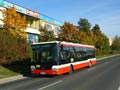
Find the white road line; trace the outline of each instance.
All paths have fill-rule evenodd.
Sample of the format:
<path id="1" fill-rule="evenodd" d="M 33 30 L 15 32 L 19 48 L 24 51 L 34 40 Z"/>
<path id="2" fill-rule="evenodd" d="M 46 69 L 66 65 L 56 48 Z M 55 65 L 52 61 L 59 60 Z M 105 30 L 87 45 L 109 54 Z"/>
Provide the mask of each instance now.
<path id="1" fill-rule="evenodd" d="M 88 71 L 91 71 L 97 68 L 95 67 L 91 67 L 93 68 L 89 68 Z"/>
<path id="2" fill-rule="evenodd" d="M 106 62 L 103 64 L 108 64 L 110 62 Z"/>
<path id="3" fill-rule="evenodd" d="M 63 80 L 59 80 L 59 81 L 53 83 L 45 86 L 38 89 L 36 90 L 42 90 L 49 87 L 59 83 L 63 82 Z"/>
<path id="4" fill-rule="evenodd" d="M 120 90 L 120 85 L 118 89 L 119 90 Z"/>

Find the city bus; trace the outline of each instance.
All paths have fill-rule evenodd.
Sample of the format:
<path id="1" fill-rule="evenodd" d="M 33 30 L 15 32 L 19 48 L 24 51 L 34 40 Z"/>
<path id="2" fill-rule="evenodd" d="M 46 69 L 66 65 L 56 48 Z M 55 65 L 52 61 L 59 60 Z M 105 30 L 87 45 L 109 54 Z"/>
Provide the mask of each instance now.
<path id="1" fill-rule="evenodd" d="M 41 75 L 59 75 L 67 73 L 71 73 L 75 70 L 86 67 L 90 67 L 95 64 L 96 64 L 95 51 L 95 47 L 90 45 L 85 45 L 76 43 L 61 41 L 53 41 L 49 42 L 46 42 L 34 43 L 30 46 L 32 46 L 32 51 L 31 64 L 30 69 L 31 67 L 31 72 L 32 74 Z"/>

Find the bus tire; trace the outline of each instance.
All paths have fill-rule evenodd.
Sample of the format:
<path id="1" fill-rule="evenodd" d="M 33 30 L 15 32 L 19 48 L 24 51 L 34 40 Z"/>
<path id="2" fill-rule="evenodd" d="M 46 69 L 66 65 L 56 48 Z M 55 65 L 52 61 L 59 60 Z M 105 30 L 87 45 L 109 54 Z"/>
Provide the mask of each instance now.
<path id="1" fill-rule="evenodd" d="M 72 74 L 73 70 L 73 66 L 71 64 L 68 74 Z"/>
<path id="2" fill-rule="evenodd" d="M 89 65 L 88 67 L 91 68 L 92 66 L 92 62 L 90 60 Z"/>

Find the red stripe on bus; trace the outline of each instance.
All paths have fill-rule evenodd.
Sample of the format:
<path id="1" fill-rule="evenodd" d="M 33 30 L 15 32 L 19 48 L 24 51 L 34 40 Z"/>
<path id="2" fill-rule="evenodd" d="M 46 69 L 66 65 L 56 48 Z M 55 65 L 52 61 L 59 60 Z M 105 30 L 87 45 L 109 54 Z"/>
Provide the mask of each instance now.
<path id="1" fill-rule="evenodd" d="M 55 73 L 54 71 L 50 69 L 51 70 L 39 70 L 35 69 L 32 73 L 33 74 L 40 75 L 44 74 L 45 75 L 56 75 L 56 71 Z"/>
<path id="2" fill-rule="evenodd" d="M 89 62 L 84 62 L 86 63 L 77 64 L 73 66 L 74 70 L 76 70 L 82 68 L 83 68 L 89 65 Z"/>
<path id="3" fill-rule="evenodd" d="M 69 72 L 69 68 L 70 70 L 69 66 L 67 66 L 65 67 L 59 68 L 57 74 L 58 75 L 59 75 Z"/>
<path id="4" fill-rule="evenodd" d="M 84 48 L 94 48 L 94 46 L 89 46 L 85 45 L 87 46 L 83 45 L 79 45 L 69 44 L 60 44 L 61 47 L 61 45 L 66 46 L 71 46 Z"/>
<path id="5" fill-rule="evenodd" d="M 92 63 L 93 65 L 96 64 L 96 60 L 92 60 Z"/>

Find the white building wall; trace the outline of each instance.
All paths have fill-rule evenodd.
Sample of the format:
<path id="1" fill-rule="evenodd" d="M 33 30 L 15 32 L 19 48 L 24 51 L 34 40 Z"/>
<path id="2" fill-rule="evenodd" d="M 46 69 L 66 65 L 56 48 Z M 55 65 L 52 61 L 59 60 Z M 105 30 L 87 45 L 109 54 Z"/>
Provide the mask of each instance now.
<path id="1" fill-rule="evenodd" d="M 3 25 L 4 24 L 2 20 L 1 19 L 3 19 L 3 15 L 1 10 L 6 9 L 2 7 L 0 7 L 0 21 L 0 25 Z"/>
<path id="2" fill-rule="evenodd" d="M 40 31 L 37 29 L 32 28 L 28 28 L 25 30 L 27 33 L 40 34 Z"/>
<path id="3" fill-rule="evenodd" d="M 48 24 L 52 26 L 52 30 L 53 30 L 55 36 L 58 34 L 56 30 L 54 29 L 57 27 L 61 28 L 60 27 L 60 26 L 47 22 L 43 20 L 40 20 L 40 25 L 43 27 L 45 27 L 45 24 Z"/>
<path id="4" fill-rule="evenodd" d="M 27 33 L 40 34 L 39 30 L 37 29 L 32 28 L 28 28 L 25 30 Z M 3 19 L 3 16 L 2 11 L 0 11 L 0 18 L 1 19 Z M 0 20 L 0 26 L 1 25 L 3 25 L 4 24 L 2 20 Z M 0 7 L 0 10 L 6 9 L 5 8 L 1 7 Z"/>

